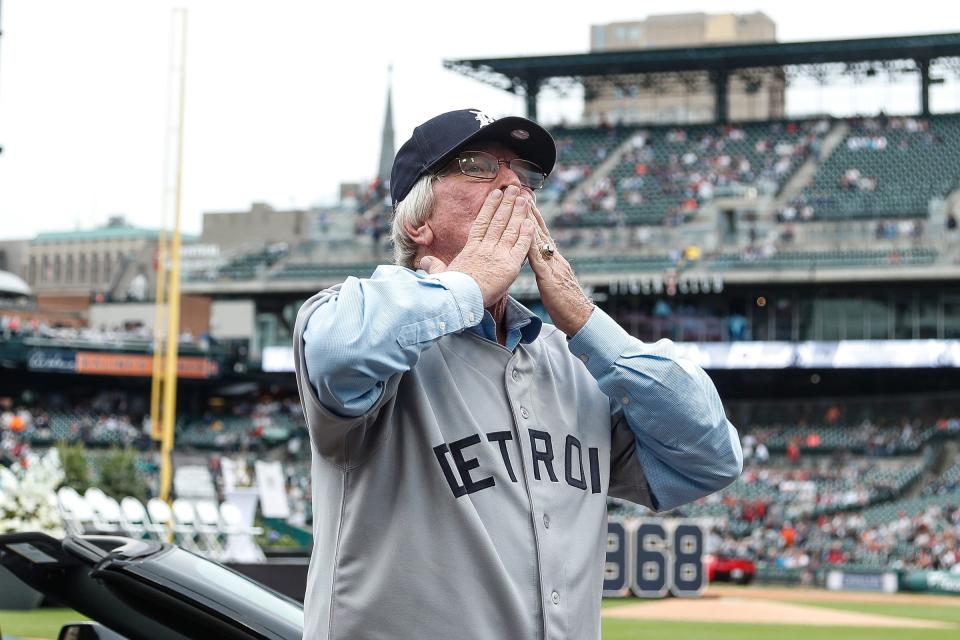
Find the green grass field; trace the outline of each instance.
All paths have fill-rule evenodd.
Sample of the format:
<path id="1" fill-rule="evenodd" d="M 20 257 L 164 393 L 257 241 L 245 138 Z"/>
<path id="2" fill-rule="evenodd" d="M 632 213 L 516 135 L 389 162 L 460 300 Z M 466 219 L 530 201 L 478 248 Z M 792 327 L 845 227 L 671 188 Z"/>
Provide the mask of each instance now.
<path id="1" fill-rule="evenodd" d="M 650 622 L 618 620 L 604 620 L 603 625 L 603 640 L 610 640 L 812 640 L 893 640 L 956 640 L 959 630 L 883 629 L 876 628 L 774 625 L 759 625 L 712 623 Z"/>
<path id="2" fill-rule="evenodd" d="M 916 604 L 893 604 L 809 601 L 798 599 L 795 603 L 824 608 L 900 617 L 948 622 L 959 626 L 952 629 L 913 629 L 903 628 L 891 629 L 843 626 L 842 627 L 756 624 L 707 623 L 697 622 L 639 621 L 611 619 L 603 620 L 603 639 L 608 640 L 763 640 L 770 638 L 781 640 L 877 640 L 956 640 L 960 635 L 960 598 L 957 598 L 957 606 Z M 604 600 L 603 608 L 655 601 L 629 598 Z"/>
<path id="3" fill-rule="evenodd" d="M 608 640 L 762 640 L 769 638 L 780 640 L 894 640 L 956 640 L 960 635 L 960 627 L 940 630 L 864 628 L 858 627 L 820 627 L 781 625 L 764 625 L 617 620 L 603 620 L 603 639 Z M 5 638 L 12 637 L 55 639 L 63 622 L 82 620 L 80 615 L 68 609 L 42 609 L 34 611 L 0 611 L 0 626 Z M 797 600 L 798 603 L 824 608 L 948 622 L 960 626 L 960 597 L 957 606 L 908 604 L 878 604 L 845 602 L 829 603 Z M 644 601 L 631 599 L 603 601 L 604 608 L 620 606 Z"/>

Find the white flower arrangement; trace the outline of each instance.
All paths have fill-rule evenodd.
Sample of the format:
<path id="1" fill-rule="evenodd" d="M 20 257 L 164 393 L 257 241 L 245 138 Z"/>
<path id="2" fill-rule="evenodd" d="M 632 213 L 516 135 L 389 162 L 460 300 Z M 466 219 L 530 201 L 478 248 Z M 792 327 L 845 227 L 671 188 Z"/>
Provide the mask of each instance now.
<path id="1" fill-rule="evenodd" d="M 32 531 L 43 532 L 55 537 L 64 537 L 63 523 L 56 497 L 56 490 L 64 480 L 64 475 L 57 450 L 52 447 L 42 458 L 35 455 L 28 457 L 26 466 L 9 469 L 0 465 L 0 534 L 5 533 Z"/>

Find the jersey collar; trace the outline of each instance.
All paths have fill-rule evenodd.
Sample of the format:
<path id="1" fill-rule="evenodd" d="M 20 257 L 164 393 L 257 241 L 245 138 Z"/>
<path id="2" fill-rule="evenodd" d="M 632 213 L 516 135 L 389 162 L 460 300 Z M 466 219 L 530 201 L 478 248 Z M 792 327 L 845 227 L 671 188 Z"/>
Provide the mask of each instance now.
<path id="1" fill-rule="evenodd" d="M 507 303 L 504 315 L 504 323 L 506 331 L 506 347 L 512 351 L 518 343 L 528 344 L 534 341 L 539 335 L 543 322 L 538 316 L 510 296 L 507 296 Z M 495 321 L 489 311 L 484 310 L 484 316 L 480 323 L 468 329 L 474 333 L 493 342 L 497 341 Z"/>

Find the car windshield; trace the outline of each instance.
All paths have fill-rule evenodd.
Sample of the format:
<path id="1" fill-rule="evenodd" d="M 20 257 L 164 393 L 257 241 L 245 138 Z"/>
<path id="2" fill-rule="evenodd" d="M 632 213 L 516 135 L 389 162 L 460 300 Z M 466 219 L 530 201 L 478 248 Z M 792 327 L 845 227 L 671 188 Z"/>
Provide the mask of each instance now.
<path id="1" fill-rule="evenodd" d="M 305 621 L 302 606 L 265 588 L 261 585 L 223 566 L 177 548 L 151 564 L 151 570 L 159 572 L 197 593 L 209 597 L 222 604 L 244 610 L 257 612 L 257 617 L 268 617 L 302 628 Z"/>
<path id="2" fill-rule="evenodd" d="M 275 614 L 294 624 L 302 626 L 304 622 L 304 614 L 302 608 L 282 598 L 276 596 L 250 580 L 219 565 L 195 556 L 190 556 L 198 574 L 209 580 L 212 584 L 216 584 L 259 608 L 269 609 Z"/>

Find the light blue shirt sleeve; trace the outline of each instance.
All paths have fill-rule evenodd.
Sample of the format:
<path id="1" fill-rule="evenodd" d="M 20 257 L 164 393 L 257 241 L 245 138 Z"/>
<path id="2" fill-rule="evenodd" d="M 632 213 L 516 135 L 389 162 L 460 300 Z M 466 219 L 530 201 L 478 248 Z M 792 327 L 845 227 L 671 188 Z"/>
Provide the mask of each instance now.
<path id="1" fill-rule="evenodd" d="M 337 294 L 311 312 L 303 334 L 304 357 L 310 382 L 317 390 L 319 400 L 328 410 L 345 417 L 361 416 L 375 406 L 383 392 L 385 382 L 394 374 L 409 371 L 417 362 L 421 353 L 443 335 L 459 332 L 480 322 L 484 312 L 480 288 L 469 275 L 453 271 L 432 275 L 397 266 L 379 266 L 369 279 L 347 278 Z"/>
<path id="2" fill-rule="evenodd" d="M 603 392 L 611 399 L 614 410 L 622 409 L 626 420 L 636 439 L 636 449 L 657 510 L 666 511 L 728 486 L 738 477 L 742 469 L 742 451 L 736 429 L 727 419 L 716 388 L 703 369 L 691 361 L 678 357 L 673 342 L 664 339 L 650 345 L 632 337 L 601 309 L 594 309 L 590 319 L 568 343 L 570 351 L 583 361 Z"/>

